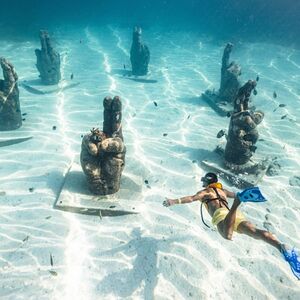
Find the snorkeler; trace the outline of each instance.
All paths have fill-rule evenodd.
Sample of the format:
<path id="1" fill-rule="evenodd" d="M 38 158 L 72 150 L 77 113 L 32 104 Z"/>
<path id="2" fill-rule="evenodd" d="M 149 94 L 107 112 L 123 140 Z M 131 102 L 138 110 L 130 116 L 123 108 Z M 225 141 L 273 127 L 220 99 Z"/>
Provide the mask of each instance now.
<path id="1" fill-rule="evenodd" d="M 294 275 L 300 280 L 300 258 L 294 249 L 290 250 L 271 233 L 261 229 L 256 228 L 256 226 L 250 222 L 246 220 L 245 216 L 238 210 L 238 208 L 242 202 L 262 202 L 266 200 L 260 192 L 258 188 L 250 188 L 236 194 L 223 188 L 222 184 L 218 180 L 217 174 L 212 173 L 208 173 L 200 179 L 202 180 L 204 189 L 192 196 L 188 196 L 176 199 L 166 199 L 162 204 L 167 207 L 172 205 L 190 203 L 194 201 L 201 201 L 201 214 L 202 220 L 207 227 L 208 225 L 203 221 L 202 210 L 202 205 L 205 205 L 212 219 L 212 224 L 216 226 L 222 237 L 231 241 L 233 235 L 233 231 L 243 234 L 245 234 L 255 239 L 261 240 L 275 247 L 284 257 L 284 258 L 289 264 Z M 232 198 L 235 200 L 229 209 L 227 198 Z"/>

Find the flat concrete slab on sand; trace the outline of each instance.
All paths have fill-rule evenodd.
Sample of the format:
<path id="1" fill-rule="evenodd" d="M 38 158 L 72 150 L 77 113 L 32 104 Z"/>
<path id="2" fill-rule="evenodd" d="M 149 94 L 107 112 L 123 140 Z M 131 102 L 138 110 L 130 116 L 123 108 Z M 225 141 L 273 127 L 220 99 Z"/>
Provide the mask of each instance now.
<path id="1" fill-rule="evenodd" d="M 206 159 L 201 161 L 201 165 L 208 171 L 217 173 L 220 177 L 226 180 L 236 187 L 241 188 L 247 188 L 257 186 L 262 180 L 265 174 L 267 169 L 257 171 L 255 174 L 250 174 L 245 172 L 243 173 L 237 174 L 233 172 L 224 166 L 224 160 L 220 155 L 216 153 L 212 153 L 210 157 Z"/>
<path id="2" fill-rule="evenodd" d="M 79 164 L 73 163 L 66 174 L 60 193 L 59 193 L 54 206 L 56 209 L 92 215 L 109 216 L 114 216 L 128 214 L 137 214 L 143 204 L 141 200 L 142 190 L 142 178 L 137 176 L 126 174 L 126 172 L 123 173 L 121 181 L 121 186 L 120 191 L 112 195 L 102 196 L 94 195 L 88 190 L 86 178 Z"/>

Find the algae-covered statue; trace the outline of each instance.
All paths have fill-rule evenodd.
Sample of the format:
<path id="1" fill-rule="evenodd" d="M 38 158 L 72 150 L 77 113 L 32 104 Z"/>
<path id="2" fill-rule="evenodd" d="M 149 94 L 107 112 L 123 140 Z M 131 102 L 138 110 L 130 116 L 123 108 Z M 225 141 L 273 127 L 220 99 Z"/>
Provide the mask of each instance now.
<path id="1" fill-rule="evenodd" d="M 218 114 L 222 116 L 226 116 L 228 112 L 230 112 L 233 110 L 234 100 L 236 97 L 241 86 L 239 78 L 241 74 L 241 67 L 236 63 L 234 61 L 230 62 L 230 55 L 232 51 L 233 45 L 230 43 L 228 43 L 225 48 L 223 54 L 222 60 L 221 75 L 221 82 L 219 91 L 209 90 L 205 91 L 202 95 L 203 100 L 205 100 Z"/>
<path id="2" fill-rule="evenodd" d="M 225 161 L 230 164 L 243 165 L 249 162 L 255 151 L 257 147 L 255 145 L 258 139 L 259 133 L 258 135 L 257 125 L 259 125 L 263 119 L 264 113 L 260 111 L 253 112 L 249 111 L 242 111 L 234 113 L 231 117 L 225 150 Z"/>
<path id="3" fill-rule="evenodd" d="M 227 134 L 224 128 L 217 133 L 217 138 L 221 138 L 225 135 L 226 141 L 225 149 L 221 144 L 216 147 L 213 161 L 209 158 L 201 161 L 202 165 L 210 170 L 218 173 L 232 184 L 241 188 L 256 186 L 266 173 L 273 177 L 280 166 L 276 160 L 276 158 L 266 157 L 259 155 L 254 155 L 257 148 L 256 144 L 259 138 L 258 125 L 263 121 L 264 113 L 258 110 L 256 111 L 254 107 L 249 107 L 249 103 L 252 91 L 255 91 L 257 82 L 253 80 L 249 80 L 239 89 L 232 103 L 233 109 L 226 114 L 231 118 Z"/>
<path id="4" fill-rule="evenodd" d="M 147 74 L 148 72 L 148 66 L 150 59 L 150 52 L 147 46 L 143 43 L 141 38 L 142 32 L 141 28 L 139 27 L 135 27 L 133 31 L 132 44 L 130 52 L 130 59 L 132 67 L 132 73 L 133 75 L 142 76 Z"/>
<path id="5" fill-rule="evenodd" d="M 48 85 L 52 85 L 56 84 L 60 81 L 61 77 L 60 68 L 60 55 L 53 49 L 51 41 L 49 35 L 47 31 L 41 30 L 40 33 L 41 50 L 36 48 L 35 52 L 37 59 L 37 63 L 36 65 L 39 72 L 42 83 Z"/>
<path id="6" fill-rule="evenodd" d="M 121 120 L 122 120 L 122 104 L 120 98 L 116 96 L 112 99 L 111 97 L 106 97 L 103 102 L 104 108 L 104 114 L 103 131 L 93 128 L 89 134 L 85 135 L 82 142 L 80 159 L 82 168 L 87 178 L 89 189 L 93 194 L 102 195 L 106 195 L 115 193 L 119 190 L 121 175 L 125 165 L 125 154 L 126 150 L 123 139 Z"/>
<path id="7" fill-rule="evenodd" d="M 232 103 L 233 99 L 235 99 L 235 98 L 241 86 L 239 79 L 240 74 L 241 76 L 241 67 L 236 63 L 234 61 L 230 62 L 230 55 L 234 44 L 228 43 L 225 48 L 223 54 L 222 60 L 221 75 L 221 82 L 218 96 L 218 100 Z"/>
<path id="8" fill-rule="evenodd" d="M 255 145 L 258 139 L 259 134 L 258 133 L 257 127 L 262 121 L 264 117 L 264 113 L 260 111 L 251 111 L 248 106 L 249 98 L 253 89 L 257 86 L 255 81 L 249 80 L 244 86 L 240 88 L 234 102 L 235 110 L 231 116 L 226 145 L 225 150 L 225 161 L 226 165 L 232 168 L 243 170 L 247 167 L 246 165 L 250 160 L 254 153 L 257 147 Z M 256 169 L 252 165 L 250 169 Z"/>
<path id="9" fill-rule="evenodd" d="M 4 80 L 0 79 L 0 130 L 2 131 L 13 130 L 19 128 L 22 124 L 22 119 L 19 98 L 19 91 L 17 81 L 18 81 L 18 77 L 13 65 L 4 58 L 0 58 L 0 62 L 3 72 L 3 76 Z"/>

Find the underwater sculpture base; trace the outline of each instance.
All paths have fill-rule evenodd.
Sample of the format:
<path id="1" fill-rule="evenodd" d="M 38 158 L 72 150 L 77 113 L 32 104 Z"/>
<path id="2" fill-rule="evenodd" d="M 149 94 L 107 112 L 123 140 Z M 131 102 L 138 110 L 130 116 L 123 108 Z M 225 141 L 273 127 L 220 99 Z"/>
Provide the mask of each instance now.
<path id="1" fill-rule="evenodd" d="M 239 188 L 245 188 L 257 186 L 257 185 L 262 179 L 266 173 L 271 163 L 269 160 L 261 160 L 260 162 L 256 162 L 250 165 L 246 164 L 241 166 L 231 166 L 231 168 L 225 163 L 224 158 L 224 149 L 217 147 L 214 152 L 212 157 L 211 157 L 200 162 L 205 169 L 215 172 L 219 174 L 221 178 L 225 179 L 233 185 Z M 253 172 L 250 172 L 252 168 Z"/>
<path id="2" fill-rule="evenodd" d="M 218 95 L 212 91 L 208 90 L 204 93 L 203 92 L 201 98 L 217 113 L 221 116 L 224 117 L 228 116 L 233 110 L 233 105 L 225 101 L 221 101 L 218 97 Z"/>
<path id="3" fill-rule="evenodd" d="M 41 84 L 39 85 L 30 85 L 25 81 L 19 83 L 19 85 L 27 91 L 33 94 L 42 95 L 50 94 L 55 93 L 61 92 L 74 87 L 78 86 L 81 83 L 79 82 L 67 82 L 59 83 L 56 88 L 53 88 L 53 84 L 52 86 L 45 86 Z"/>
<path id="4" fill-rule="evenodd" d="M 86 182 L 86 178 L 81 168 L 80 164 L 73 163 L 66 174 L 62 186 L 55 203 L 54 208 L 72 212 L 87 214 L 92 214 L 91 211 L 96 211 L 98 215 L 106 215 L 113 216 L 129 214 L 137 214 L 143 203 L 140 201 L 141 197 L 142 178 L 135 176 L 130 176 L 125 173 L 122 177 L 120 191 L 114 194 L 103 196 L 93 195 L 89 190 Z"/>

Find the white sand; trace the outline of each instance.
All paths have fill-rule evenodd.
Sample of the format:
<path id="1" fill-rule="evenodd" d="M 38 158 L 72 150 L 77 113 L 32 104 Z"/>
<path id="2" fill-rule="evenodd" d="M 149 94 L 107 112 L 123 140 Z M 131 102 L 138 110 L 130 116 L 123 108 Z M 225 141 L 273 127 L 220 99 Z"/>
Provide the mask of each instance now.
<path id="1" fill-rule="evenodd" d="M 200 188 L 199 179 L 205 172 L 200 165 L 200 160 L 205 158 L 220 141 L 216 139 L 217 131 L 227 128 L 229 120 L 218 116 L 205 104 L 196 99 L 205 89 L 219 86 L 221 56 L 224 44 L 187 32 L 174 32 L 162 33 L 158 30 L 144 30 L 144 39 L 151 51 L 150 78 L 159 80 L 156 84 L 136 83 L 117 73 L 125 64 L 129 69 L 130 29 L 110 27 L 62 30 L 54 32 L 61 53 L 63 78 L 68 79 L 74 72 L 74 82 L 80 81 L 80 86 L 55 94 L 42 96 L 29 93 L 20 87 L 22 113 L 27 113 L 22 128 L 16 131 L 0 133 L 0 139 L 33 136 L 32 140 L 0 149 L 0 299 L 274 299 L 300 299 L 300 285 L 292 274 L 288 265 L 272 247 L 236 233 L 232 242 L 226 241 L 213 229 L 208 229 L 201 223 L 198 203 L 165 209 L 161 204 L 165 197 L 177 197 L 195 193 Z M 264 223 L 286 243 L 300 248 L 299 235 L 300 216 L 299 187 L 289 186 L 289 178 L 299 174 L 300 144 L 299 140 L 300 100 L 300 51 L 267 44 L 236 44 L 232 57 L 242 65 L 242 80 L 255 79 L 259 73 L 258 94 L 254 99 L 256 107 L 266 112 L 265 120 L 260 126 L 260 136 L 264 141 L 258 142 L 258 154 L 277 156 L 282 167 L 281 176 L 265 177 L 260 187 L 269 200 L 266 204 L 244 205 L 242 209 L 249 219 L 262 228 Z M 125 172 L 149 180 L 150 189 L 143 183 L 141 200 L 144 208 L 139 215 L 102 218 L 64 212 L 52 208 L 67 169 L 71 162 L 76 160 L 80 151 L 81 135 L 93 127 L 102 126 L 102 99 L 107 95 L 120 95 L 124 103 L 123 126 L 127 151 Z M 35 80 L 37 76 L 34 51 L 39 44 L 30 42 L 16 43 L 0 41 L 1 54 L 13 63 L 21 80 Z M 272 112 L 281 103 L 288 105 Z M 275 100 L 272 96 L 274 89 L 279 94 Z M 50 254 L 54 265 L 50 266 Z M 206 222 L 210 219 L 205 211 Z"/>

